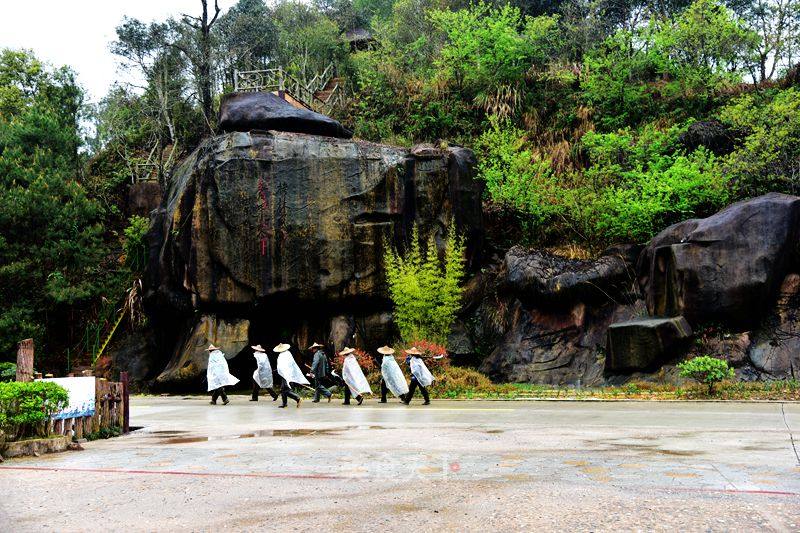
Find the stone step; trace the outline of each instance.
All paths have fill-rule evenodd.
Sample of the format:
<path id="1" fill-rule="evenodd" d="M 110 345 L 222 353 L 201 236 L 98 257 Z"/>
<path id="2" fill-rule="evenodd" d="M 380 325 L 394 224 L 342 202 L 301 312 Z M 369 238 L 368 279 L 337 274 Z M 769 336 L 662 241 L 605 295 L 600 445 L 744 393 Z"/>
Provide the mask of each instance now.
<path id="1" fill-rule="evenodd" d="M 692 328 L 683 316 L 660 318 L 645 318 L 612 324 L 609 328 L 607 334 L 607 348 L 605 369 L 615 371 L 645 370 L 661 362 L 666 358 L 676 354 L 686 343 L 692 335 Z"/>

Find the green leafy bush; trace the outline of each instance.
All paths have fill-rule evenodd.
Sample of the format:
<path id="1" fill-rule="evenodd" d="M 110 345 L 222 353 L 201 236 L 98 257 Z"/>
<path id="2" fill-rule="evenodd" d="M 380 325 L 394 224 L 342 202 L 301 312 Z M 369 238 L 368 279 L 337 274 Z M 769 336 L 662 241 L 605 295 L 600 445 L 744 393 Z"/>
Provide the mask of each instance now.
<path id="1" fill-rule="evenodd" d="M 701 383 L 708 385 L 708 395 L 712 394 L 715 385 L 725 379 L 733 378 L 734 374 L 734 369 L 730 367 L 726 361 L 709 356 L 700 356 L 678 364 L 681 376 L 694 379 Z"/>
<path id="2" fill-rule="evenodd" d="M 129 225 L 124 231 L 125 240 L 124 241 L 125 263 L 132 272 L 137 273 L 142 272 L 146 265 L 148 250 L 146 237 L 149 227 L 149 220 L 145 217 L 133 215 L 129 220 Z"/>
<path id="3" fill-rule="evenodd" d="M 754 196 L 773 191 L 795 194 L 800 193 L 800 164 L 800 87 L 791 87 L 784 90 L 773 90 L 741 96 L 719 111 L 720 120 L 731 129 L 744 137 L 742 144 L 724 159 L 721 164 L 724 172 L 730 174 L 737 196 Z"/>
<path id="4" fill-rule="evenodd" d="M 388 248 L 383 256 L 390 297 L 394 305 L 394 318 L 404 342 L 422 338 L 444 343 L 449 333 L 456 314 L 461 304 L 462 289 L 460 283 L 465 273 L 465 248 L 464 239 L 458 235 L 451 223 L 451 230 L 447 236 L 443 261 L 439 256 L 433 234 L 428 240 L 424 249 L 421 244 L 418 231 L 415 226 L 407 252 L 403 253 Z"/>
<path id="5" fill-rule="evenodd" d="M 9 362 L 0 362 L 0 382 L 12 381 L 16 379 L 16 364 Z"/>
<path id="6" fill-rule="evenodd" d="M 52 382 L 8 382 L 0 384 L 0 427 L 8 440 L 17 440 L 28 437 L 38 436 L 42 437 L 46 436 L 49 425 L 49 417 L 62 409 L 68 404 L 68 392 L 62 387 Z"/>

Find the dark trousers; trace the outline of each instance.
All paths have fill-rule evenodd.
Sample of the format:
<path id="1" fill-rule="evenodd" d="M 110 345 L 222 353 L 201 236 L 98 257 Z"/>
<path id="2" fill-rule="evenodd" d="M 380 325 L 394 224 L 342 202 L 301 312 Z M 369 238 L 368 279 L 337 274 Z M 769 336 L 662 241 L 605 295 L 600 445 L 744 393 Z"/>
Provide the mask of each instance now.
<path id="1" fill-rule="evenodd" d="M 253 384 L 252 395 L 251 397 L 254 402 L 258 400 L 261 388 L 254 380 Z M 273 399 L 273 400 L 277 400 L 278 394 L 270 387 L 265 389 Z"/>
<path id="2" fill-rule="evenodd" d="M 349 387 L 345 385 L 344 388 L 344 400 L 343 404 L 345 405 L 349 405 L 350 403 L 350 399 L 352 394 L 350 389 Z M 354 398 L 359 402 L 359 405 L 363 399 L 363 395 L 359 395 Z"/>
<path id="3" fill-rule="evenodd" d="M 314 384 L 315 390 L 313 398 L 314 403 L 320 401 L 320 395 L 326 396 L 324 397 L 330 398 L 332 394 L 322 383 L 322 378 L 318 377 L 314 377 Z"/>
<path id="4" fill-rule="evenodd" d="M 281 378 L 281 391 L 282 405 L 285 406 L 287 405 L 287 398 L 291 398 L 294 400 L 299 402 L 300 398 L 296 393 L 294 393 L 290 386 L 285 379 Z"/>
<path id="5" fill-rule="evenodd" d="M 221 397 L 224 403 L 228 401 L 227 396 L 225 392 L 225 386 L 213 390 L 211 399 L 212 403 L 216 403 L 217 399 Z"/>
<path id="6" fill-rule="evenodd" d="M 380 402 L 383 403 L 387 403 L 387 398 L 389 390 L 383 378 L 380 380 L 381 398 Z M 400 398 L 401 401 L 405 401 L 405 395 L 401 395 Z"/>
<path id="7" fill-rule="evenodd" d="M 427 389 L 418 382 L 416 378 L 412 375 L 410 380 L 409 391 L 406 397 L 405 402 L 408 404 L 411 400 L 417 387 L 419 387 L 421 393 L 423 397 L 425 404 L 429 404 L 429 395 Z"/>
<path id="8" fill-rule="evenodd" d="M 380 402 L 383 403 L 387 403 L 387 399 L 388 389 L 383 378 L 380 381 L 381 398 Z"/>

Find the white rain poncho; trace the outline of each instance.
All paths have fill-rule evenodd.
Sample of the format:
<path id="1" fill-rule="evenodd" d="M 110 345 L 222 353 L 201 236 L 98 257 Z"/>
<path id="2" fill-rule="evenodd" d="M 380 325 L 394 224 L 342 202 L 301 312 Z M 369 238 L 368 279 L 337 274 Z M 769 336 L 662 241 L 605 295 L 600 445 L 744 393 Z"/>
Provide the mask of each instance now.
<path id="1" fill-rule="evenodd" d="M 435 378 L 428 369 L 422 359 L 418 357 L 411 357 L 410 364 L 410 369 L 412 374 L 417 380 L 420 385 L 427 387 L 431 385 Z"/>
<path id="2" fill-rule="evenodd" d="M 234 385 L 240 381 L 237 378 L 230 374 L 226 358 L 221 350 L 214 350 L 209 355 L 207 372 L 208 392 L 221 387 Z"/>
<path id="3" fill-rule="evenodd" d="M 408 385 L 400 367 L 392 355 L 383 355 L 381 367 L 381 373 L 387 388 L 391 391 L 394 396 L 399 397 L 409 392 Z"/>
<path id="4" fill-rule="evenodd" d="M 296 363 L 292 355 L 289 351 L 284 351 L 279 354 L 277 362 L 277 372 L 287 383 L 310 384 Z"/>
<path id="5" fill-rule="evenodd" d="M 345 382 L 353 394 L 353 395 L 358 396 L 362 394 L 371 394 L 372 392 L 367 380 L 354 355 L 350 354 L 344 359 L 342 370 L 342 377 Z"/>
<path id="6" fill-rule="evenodd" d="M 260 388 L 271 388 L 273 385 L 273 374 L 271 365 L 267 354 L 262 352 L 255 352 L 254 354 L 257 364 L 257 368 L 253 374 L 253 379 Z"/>

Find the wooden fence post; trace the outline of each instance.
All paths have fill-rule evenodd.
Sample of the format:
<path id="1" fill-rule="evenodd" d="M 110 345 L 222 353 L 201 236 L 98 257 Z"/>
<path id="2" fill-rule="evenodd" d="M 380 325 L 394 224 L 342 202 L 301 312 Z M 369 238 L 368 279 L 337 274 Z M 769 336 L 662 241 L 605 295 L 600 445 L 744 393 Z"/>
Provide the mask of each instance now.
<path id="1" fill-rule="evenodd" d="M 120 380 L 122 384 L 122 431 L 124 435 L 130 431 L 129 399 L 129 381 L 128 372 L 120 372 Z"/>
<path id="2" fill-rule="evenodd" d="M 33 339 L 26 339 L 18 343 L 16 377 L 16 381 L 23 382 L 27 382 L 32 381 L 33 377 L 34 343 Z"/>

